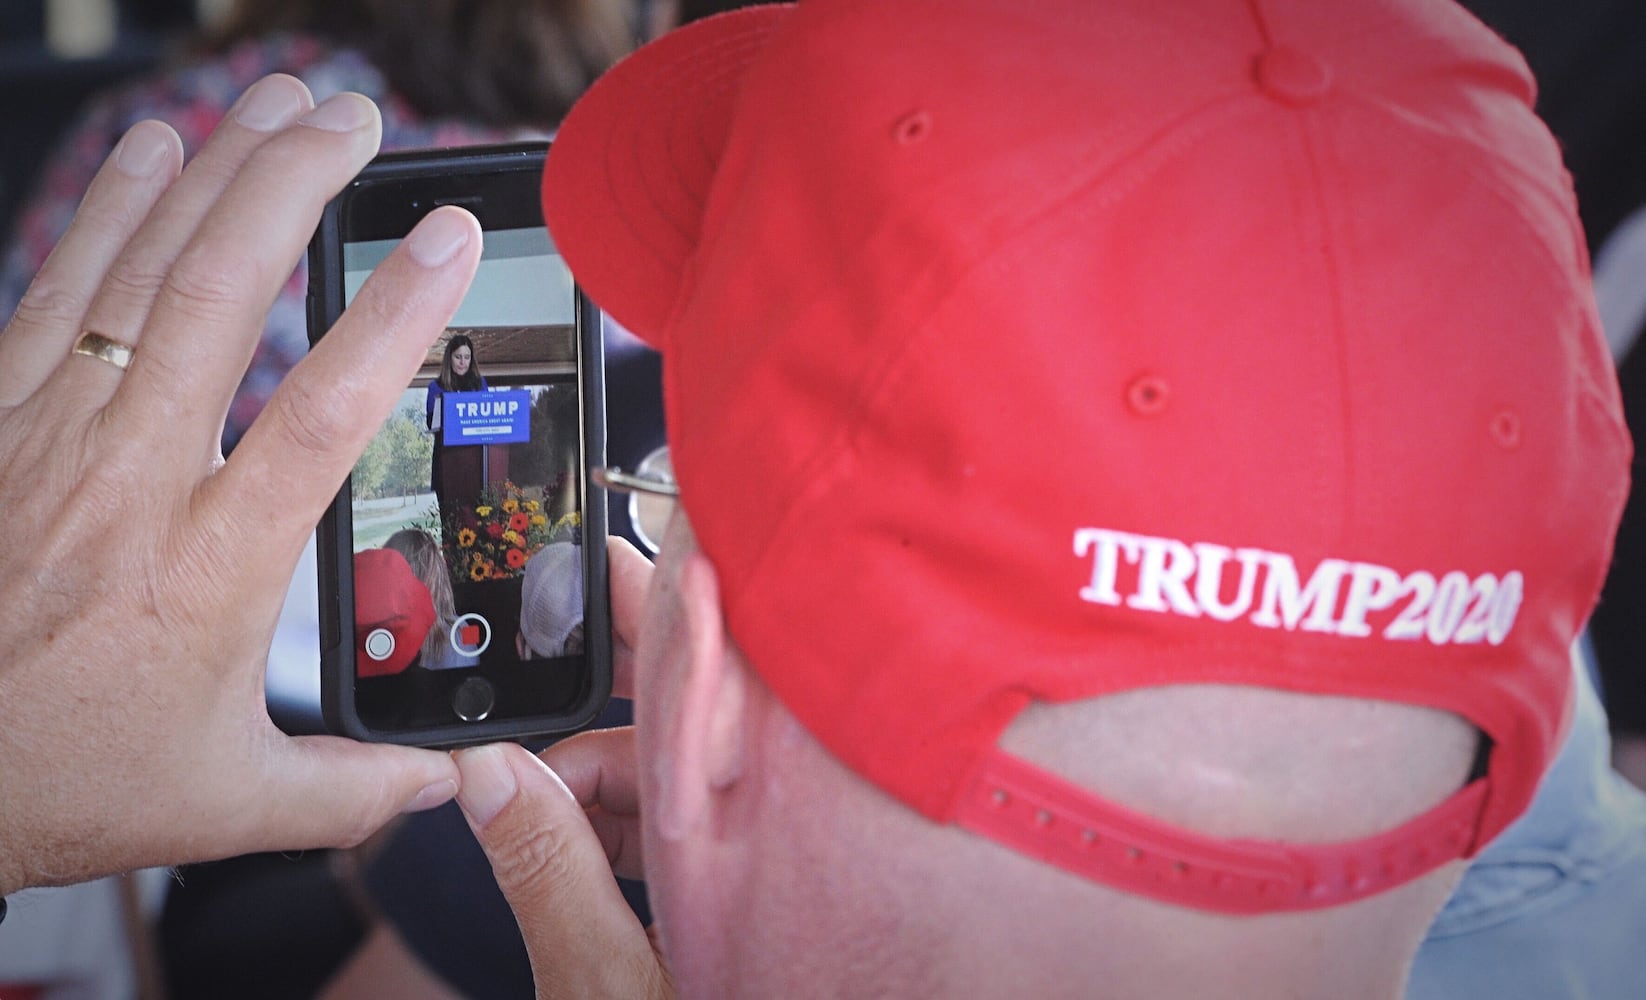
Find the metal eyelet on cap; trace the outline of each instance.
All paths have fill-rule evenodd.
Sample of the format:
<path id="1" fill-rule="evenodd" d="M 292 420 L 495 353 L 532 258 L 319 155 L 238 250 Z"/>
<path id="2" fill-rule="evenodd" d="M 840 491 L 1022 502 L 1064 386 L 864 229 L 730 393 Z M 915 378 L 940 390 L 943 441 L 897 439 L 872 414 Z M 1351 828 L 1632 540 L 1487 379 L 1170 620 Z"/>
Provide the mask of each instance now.
<path id="1" fill-rule="evenodd" d="M 1141 416 L 1152 416 L 1160 413 L 1166 408 L 1170 395 L 1170 387 L 1163 378 L 1152 374 L 1144 374 L 1133 379 L 1126 391 L 1127 405 L 1133 412 Z"/>
<path id="2" fill-rule="evenodd" d="M 893 137 L 901 144 L 908 145 L 922 140 L 929 134 L 932 124 L 931 115 L 926 110 L 918 110 L 909 113 L 900 118 L 893 128 Z"/>
<path id="3" fill-rule="evenodd" d="M 1522 428 L 1520 418 L 1514 411 L 1506 409 L 1495 414 L 1490 423 L 1490 432 L 1498 444 L 1506 450 L 1513 450 L 1518 448 L 1521 442 Z"/>

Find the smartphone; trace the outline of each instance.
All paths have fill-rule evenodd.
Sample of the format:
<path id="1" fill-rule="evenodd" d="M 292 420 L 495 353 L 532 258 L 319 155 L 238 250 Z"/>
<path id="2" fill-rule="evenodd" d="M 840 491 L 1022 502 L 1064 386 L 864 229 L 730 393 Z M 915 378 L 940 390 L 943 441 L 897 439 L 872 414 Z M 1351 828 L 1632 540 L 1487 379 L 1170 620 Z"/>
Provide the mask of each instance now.
<path id="1" fill-rule="evenodd" d="M 594 721 L 611 692 L 611 642 L 606 556 L 607 500 L 587 471 L 605 460 L 602 316 L 580 292 L 546 230 L 539 202 L 546 142 L 387 154 L 376 159 L 328 205 L 309 249 L 309 331 L 313 344 L 330 328 L 375 268 L 425 214 L 452 203 L 475 214 L 484 232 L 484 247 L 473 285 L 385 423 L 377 431 L 317 529 L 321 713 L 327 731 L 367 740 L 441 747 L 569 732 Z"/>

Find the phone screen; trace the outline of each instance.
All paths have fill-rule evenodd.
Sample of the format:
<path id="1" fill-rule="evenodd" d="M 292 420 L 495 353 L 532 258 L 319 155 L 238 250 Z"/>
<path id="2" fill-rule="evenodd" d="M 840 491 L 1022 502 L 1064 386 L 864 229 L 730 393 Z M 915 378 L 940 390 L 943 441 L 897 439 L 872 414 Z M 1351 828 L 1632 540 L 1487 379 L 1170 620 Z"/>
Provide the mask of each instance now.
<path id="1" fill-rule="evenodd" d="M 481 213 L 485 245 L 473 284 L 455 315 L 352 471 L 348 501 L 348 535 L 353 556 L 354 702 L 360 721 L 373 730 L 400 731 L 555 714 L 575 707 L 586 694 L 585 441 L 580 301 L 568 269 L 541 223 L 518 225 Z M 341 252 L 344 304 L 351 302 L 365 281 L 401 240 L 366 222 L 374 199 L 365 197 L 356 225 L 345 206 Z M 376 202 L 408 199 L 403 185 L 377 192 Z"/>

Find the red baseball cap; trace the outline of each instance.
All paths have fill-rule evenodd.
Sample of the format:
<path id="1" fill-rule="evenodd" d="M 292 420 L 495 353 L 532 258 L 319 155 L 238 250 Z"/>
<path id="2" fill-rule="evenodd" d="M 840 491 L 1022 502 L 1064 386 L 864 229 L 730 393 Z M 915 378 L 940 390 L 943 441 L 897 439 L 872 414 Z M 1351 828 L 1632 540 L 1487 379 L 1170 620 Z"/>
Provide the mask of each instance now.
<path id="1" fill-rule="evenodd" d="M 418 655 L 436 616 L 428 586 L 420 581 L 404 556 L 394 549 L 376 548 L 354 553 L 356 672 L 357 677 L 371 677 L 397 674 L 406 669 Z"/>
<path id="2" fill-rule="evenodd" d="M 1452 3 L 1289 0 L 1047 0 L 810 0 L 708 18 L 648 45 L 601 78 L 567 117 L 548 158 L 543 199 L 554 240 L 593 300 L 665 353 L 665 402 L 673 461 L 700 544 L 718 568 L 729 631 L 783 702 L 842 762 L 915 808 L 1111 886 L 1225 913 L 1297 910 L 1364 898 L 1475 852 L 1525 810 L 1564 732 L 1571 694 L 1570 646 L 1594 605 L 1625 496 L 1630 445 L 1591 294 L 1584 240 L 1558 147 L 1533 110 L 1534 81 L 1518 53 Z M 998 748 L 1000 733 L 1024 707 L 1162 685 L 1210 683 L 1389 700 L 1457 712 L 1491 738 L 1487 773 L 1432 811 L 1362 841 L 1313 844 L 1210 838 L 1112 803 Z"/>

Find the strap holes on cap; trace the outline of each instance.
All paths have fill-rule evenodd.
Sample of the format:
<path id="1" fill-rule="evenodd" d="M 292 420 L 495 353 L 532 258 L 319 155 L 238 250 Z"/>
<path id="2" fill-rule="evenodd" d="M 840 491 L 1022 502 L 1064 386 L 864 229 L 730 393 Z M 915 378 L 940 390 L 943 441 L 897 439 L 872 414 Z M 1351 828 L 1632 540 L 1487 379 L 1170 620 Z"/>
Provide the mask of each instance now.
<path id="1" fill-rule="evenodd" d="M 1080 832 L 1080 838 L 1083 845 L 1089 847 L 1095 844 L 1098 838 L 1096 832 L 1090 829 L 1082 829 Z"/>
<path id="2" fill-rule="evenodd" d="M 1053 817 L 1049 810 L 1041 809 L 1036 811 L 1035 821 L 1037 825 L 1043 828 L 1048 826 L 1052 823 Z"/>
<path id="3" fill-rule="evenodd" d="M 1003 808 L 1008 804 L 1010 796 L 1003 789 L 994 789 L 991 793 L 991 801 L 994 806 Z"/>
<path id="4" fill-rule="evenodd" d="M 1305 896 L 1312 899 L 1324 899 L 1331 895 L 1333 891 L 1332 880 L 1322 873 L 1318 872 L 1309 872 L 1303 877 L 1301 889 Z M 1348 879 L 1341 880 L 1346 884 Z"/>
<path id="5" fill-rule="evenodd" d="M 1127 860 L 1133 863 L 1142 863 L 1143 859 L 1143 853 L 1138 847 L 1127 847 L 1126 852 Z"/>
<path id="6" fill-rule="evenodd" d="M 905 115 L 897 121 L 893 128 L 893 136 L 899 144 L 909 145 L 924 139 L 930 133 L 932 122 L 930 114 L 922 109 Z"/>
<path id="7" fill-rule="evenodd" d="M 1126 394 L 1127 404 L 1132 411 L 1141 416 L 1153 416 L 1163 411 L 1169 399 L 1170 389 L 1165 380 L 1156 375 L 1146 374 L 1134 379 L 1127 388 Z"/>
<path id="8" fill-rule="evenodd" d="M 1507 450 L 1517 449 L 1521 442 L 1522 425 L 1519 416 L 1511 410 L 1502 410 L 1493 417 L 1490 424 L 1491 434 L 1500 446 Z"/>

